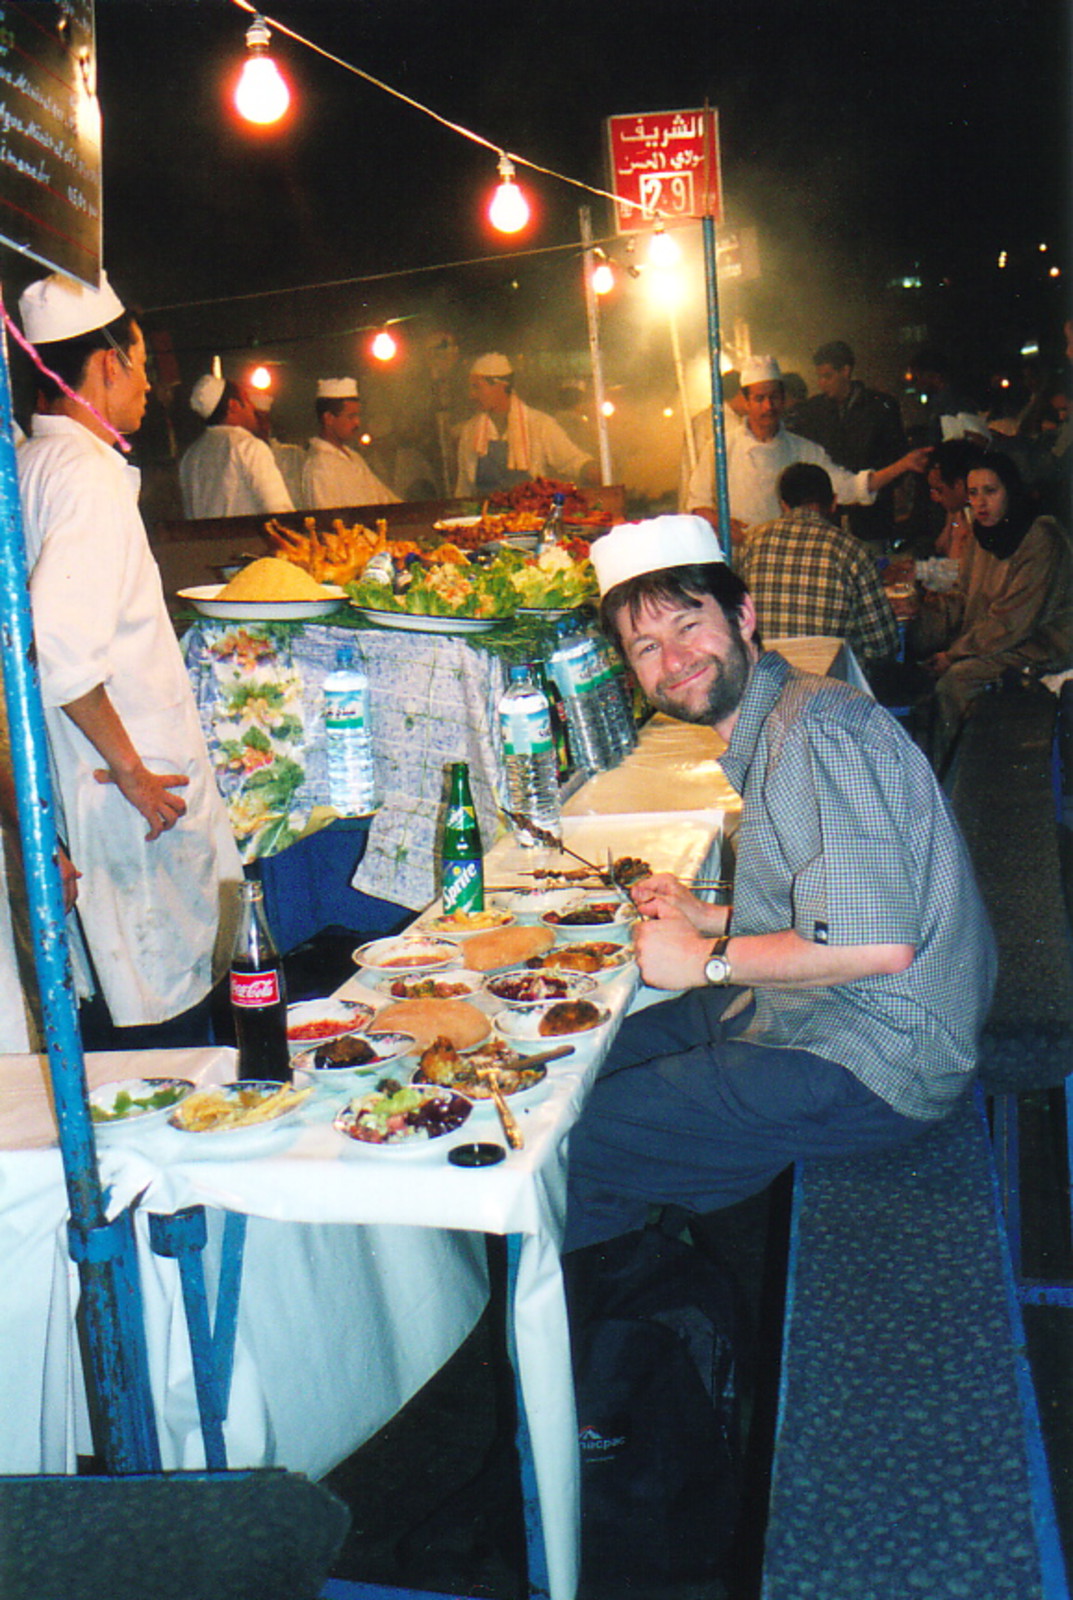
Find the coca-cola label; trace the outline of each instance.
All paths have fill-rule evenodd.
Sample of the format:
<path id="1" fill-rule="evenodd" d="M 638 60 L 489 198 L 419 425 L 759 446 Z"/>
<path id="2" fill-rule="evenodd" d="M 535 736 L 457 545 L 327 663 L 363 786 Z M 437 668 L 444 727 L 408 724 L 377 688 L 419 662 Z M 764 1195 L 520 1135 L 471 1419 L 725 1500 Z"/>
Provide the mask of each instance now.
<path id="1" fill-rule="evenodd" d="M 270 969 L 262 972 L 248 973 L 232 971 L 230 975 L 230 998 L 233 1005 L 244 1008 L 265 1008 L 276 1004 L 281 1000 L 280 978 L 278 970 Z"/>

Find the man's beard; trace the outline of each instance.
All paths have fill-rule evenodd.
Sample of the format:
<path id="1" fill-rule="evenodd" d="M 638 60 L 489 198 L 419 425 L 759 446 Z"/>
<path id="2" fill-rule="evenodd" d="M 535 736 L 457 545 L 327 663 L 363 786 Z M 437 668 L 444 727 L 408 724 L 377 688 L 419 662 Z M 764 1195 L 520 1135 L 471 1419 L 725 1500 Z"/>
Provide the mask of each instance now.
<path id="1" fill-rule="evenodd" d="M 708 657 L 717 670 L 708 690 L 704 705 L 697 709 L 684 705 L 659 685 L 652 691 L 651 698 L 657 709 L 670 716 L 688 723 L 716 726 L 738 709 L 744 694 L 750 672 L 750 659 L 738 628 L 732 622 L 730 644 L 725 662 Z"/>

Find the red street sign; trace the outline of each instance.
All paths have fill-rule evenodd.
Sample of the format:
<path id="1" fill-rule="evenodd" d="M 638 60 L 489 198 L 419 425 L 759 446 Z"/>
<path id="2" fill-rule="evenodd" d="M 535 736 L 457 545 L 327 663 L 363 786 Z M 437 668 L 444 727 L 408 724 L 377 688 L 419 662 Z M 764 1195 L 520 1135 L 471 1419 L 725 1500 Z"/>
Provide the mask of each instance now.
<path id="1" fill-rule="evenodd" d="M 630 233 L 711 215 L 718 224 L 722 219 L 722 205 L 717 112 L 712 108 L 615 116 L 605 120 L 610 190 L 616 197 L 616 223 L 618 231 Z"/>

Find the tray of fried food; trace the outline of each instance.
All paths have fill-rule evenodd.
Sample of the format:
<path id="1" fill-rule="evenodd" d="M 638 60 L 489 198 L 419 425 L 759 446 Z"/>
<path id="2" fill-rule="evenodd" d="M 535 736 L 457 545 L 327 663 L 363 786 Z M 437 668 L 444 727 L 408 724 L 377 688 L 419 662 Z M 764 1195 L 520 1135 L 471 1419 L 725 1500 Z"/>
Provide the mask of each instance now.
<path id="1" fill-rule="evenodd" d="M 319 582 L 330 582 L 342 587 L 360 576 L 371 557 L 388 546 L 386 520 L 380 519 L 374 531 L 360 524 L 347 525 L 338 517 L 334 519 L 330 530 L 318 528 L 315 516 L 304 517 L 304 532 L 298 532 L 275 518 L 266 521 L 265 530 L 278 555 L 304 568 Z"/>

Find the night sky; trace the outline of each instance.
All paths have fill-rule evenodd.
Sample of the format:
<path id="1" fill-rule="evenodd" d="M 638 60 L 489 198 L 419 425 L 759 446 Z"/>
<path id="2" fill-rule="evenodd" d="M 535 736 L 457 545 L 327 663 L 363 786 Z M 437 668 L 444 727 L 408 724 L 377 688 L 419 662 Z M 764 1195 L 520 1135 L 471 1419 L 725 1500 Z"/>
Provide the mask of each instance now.
<path id="1" fill-rule="evenodd" d="M 757 227 L 765 275 L 744 306 L 761 343 L 830 337 L 836 307 L 859 332 L 877 283 L 915 270 L 972 324 L 983 322 L 1013 340 L 1039 321 L 1045 338 L 1060 332 L 1065 284 L 1040 287 L 1039 241 L 1068 268 L 1070 23 L 1065 0 L 966 0 L 881 6 L 850 0 L 770 0 L 766 6 L 717 0 L 538 0 L 516 8 L 481 0 L 281 0 L 274 13 L 291 27 L 451 118 L 549 167 L 603 186 L 601 121 L 607 114 L 714 104 L 720 112 L 728 223 Z M 285 132 L 251 137 L 224 110 L 224 79 L 240 62 L 248 16 L 226 0 L 97 0 L 99 84 L 105 131 L 105 259 L 114 280 L 146 308 L 490 257 L 492 266 L 453 273 L 426 271 L 339 291 L 251 299 L 221 311 L 163 313 L 196 363 L 198 344 L 291 341 L 440 303 L 455 306 L 463 337 L 503 328 L 503 296 L 558 336 L 558 302 L 574 285 L 571 255 L 510 263 L 480 225 L 480 208 L 494 178 L 493 157 L 278 34 L 273 49 L 295 87 L 299 107 Z M 524 247 L 576 241 L 579 191 L 548 179 L 522 176 L 541 207 Z M 994 264 L 999 250 L 1009 250 L 1012 272 L 1000 285 Z M 603 201 L 592 200 L 595 230 L 608 227 Z"/>

